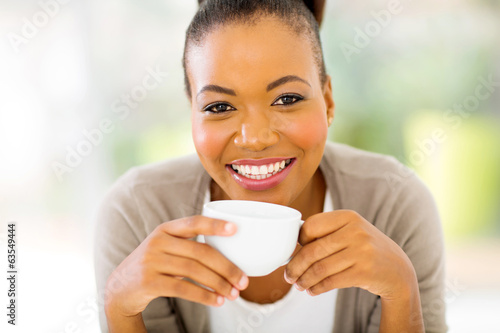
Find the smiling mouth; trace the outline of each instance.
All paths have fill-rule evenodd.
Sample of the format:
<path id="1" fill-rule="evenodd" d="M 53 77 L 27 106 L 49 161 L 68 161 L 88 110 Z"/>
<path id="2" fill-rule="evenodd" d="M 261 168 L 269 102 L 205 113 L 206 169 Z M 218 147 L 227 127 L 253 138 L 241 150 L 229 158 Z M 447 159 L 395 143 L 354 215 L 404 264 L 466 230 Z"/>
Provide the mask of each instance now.
<path id="1" fill-rule="evenodd" d="M 236 172 L 246 178 L 259 180 L 266 179 L 275 175 L 283 171 L 292 162 L 293 158 L 289 158 L 273 163 L 261 165 L 235 164 L 230 164 L 230 167 Z"/>

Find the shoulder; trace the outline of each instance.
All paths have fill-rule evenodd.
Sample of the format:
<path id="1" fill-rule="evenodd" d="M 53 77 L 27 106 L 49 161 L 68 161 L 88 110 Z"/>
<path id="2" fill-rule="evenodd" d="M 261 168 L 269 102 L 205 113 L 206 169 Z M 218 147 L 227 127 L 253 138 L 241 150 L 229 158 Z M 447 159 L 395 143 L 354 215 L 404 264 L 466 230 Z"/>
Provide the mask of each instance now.
<path id="1" fill-rule="evenodd" d="M 409 176 L 415 174 L 411 170 L 398 161 L 398 160 L 391 156 L 366 151 L 343 144 L 331 142 L 326 143 L 324 157 L 324 162 L 338 173 L 346 177 L 355 178 L 363 180 L 381 180 L 386 181 L 389 179 L 393 182 L 399 183 Z"/>
<path id="2" fill-rule="evenodd" d="M 115 186 L 132 189 L 142 187 L 150 187 L 163 186 L 178 183 L 186 183 L 200 175 L 204 170 L 196 154 L 191 154 L 169 159 L 159 162 L 131 168 L 122 176 L 116 181 Z"/>
<path id="3" fill-rule="evenodd" d="M 424 182 L 410 169 L 393 157 L 357 149 L 343 144 L 328 142 L 326 146 L 322 162 L 322 169 L 328 184 L 337 200 L 335 207 L 339 209 L 351 209 L 356 211 L 376 225 L 384 229 L 387 223 L 393 223 L 398 219 L 395 215 L 404 214 L 405 216 L 412 215 L 412 219 L 416 218 L 420 211 L 430 213 L 435 211 L 434 199 Z"/>
<path id="4" fill-rule="evenodd" d="M 196 212 L 205 192 L 200 189 L 208 185 L 210 178 L 204 169 L 196 154 L 192 154 L 132 168 L 119 178 L 110 188 L 102 201 L 99 209 L 100 215 L 109 220 L 114 216 L 113 220 L 128 220 L 132 224 L 146 224 L 146 230 L 150 231 L 161 222 L 185 216 L 192 215 Z"/>
<path id="5" fill-rule="evenodd" d="M 377 153 L 366 151 L 343 144 L 331 142 L 327 142 L 322 162 L 323 168 L 327 177 L 333 178 L 339 187 L 340 192 L 345 189 L 346 193 L 352 191 L 364 193 L 367 199 L 372 199 L 371 196 L 376 194 L 378 198 L 386 198 L 396 195 L 401 192 L 416 193 L 427 192 L 427 188 L 420 178 L 416 175 L 414 171 L 400 162 L 394 157 Z"/>

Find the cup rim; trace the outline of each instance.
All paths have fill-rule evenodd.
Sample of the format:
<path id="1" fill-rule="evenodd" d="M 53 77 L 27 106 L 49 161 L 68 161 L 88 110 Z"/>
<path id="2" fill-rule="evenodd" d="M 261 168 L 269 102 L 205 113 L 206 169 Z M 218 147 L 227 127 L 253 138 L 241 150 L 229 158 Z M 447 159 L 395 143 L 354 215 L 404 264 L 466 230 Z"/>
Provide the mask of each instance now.
<path id="1" fill-rule="evenodd" d="M 230 202 L 235 204 L 237 203 L 246 204 L 250 201 L 252 205 L 272 207 L 272 208 L 282 210 L 280 211 L 285 211 L 288 216 L 272 217 L 272 221 L 280 221 L 301 220 L 302 214 L 297 210 L 293 208 L 287 206 L 271 203 L 258 201 L 248 200 L 218 200 L 205 203 L 203 206 L 203 215 L 212 212 L 220 216 L 225 216 L 230 217 L 235 215 L 234 213 L 216 209 L 214 206 L 223 205 Z M 254 217 L 243 216 L 239 215 L 238 218 L 248 220 L 258 221 L 261 220 Z"/>

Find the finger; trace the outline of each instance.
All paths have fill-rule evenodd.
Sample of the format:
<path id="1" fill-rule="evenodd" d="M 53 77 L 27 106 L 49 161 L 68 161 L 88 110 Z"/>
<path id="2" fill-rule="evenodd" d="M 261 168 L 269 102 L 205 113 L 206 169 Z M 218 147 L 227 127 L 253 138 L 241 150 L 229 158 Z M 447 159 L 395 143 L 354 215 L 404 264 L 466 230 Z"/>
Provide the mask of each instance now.
<path id="1" fill-rule="evenodd" d="M 212 306 L 221 306 L 224 302 L 224 297 L 213 291 L 211 291 L 188 281 L 176 279 L 169 276 L 163 275 L 151 282 L 152 295 L 166 297 L 176 297 L 185 299 L 194 302 Z"/>
<path id="2" fill-rule="evenodd" d="M 196 215 L 163 223 L 158 227 L 161 231 L 173 236 L 183 238 L 191 238 L 200 235 L 211 235 L 228 236 L 232 235 L 236 232 L 237 228 L 235 224 L 227 221 Z"/>
<path id="3" fill-rule="evenodd" d="M 298 290 L 302 291 L 311 287 L 317 284 L 328 277 L 339 273 L 353 266 L 355 262 L 353 259 L 352 255 L 348 249 L 345 249 L 337 253 L 314 263 L 298 278 L 295 284 Z"/>
<path id="4" fill-rule="evenodd" d="M 316 296 L 334 289 L 338 289 L 354 287 L 358 287 L 366 289 L 366 287 L 361 286 L 359 282 L 359 275 L 356 269 L 356 264 L 347 269 L 334 275 L 330 275 L 315 285 L 307 289 L 308 294 L 312 296 Z"/>
<path id="5" fill-rule="evenodd" d="M 195 241 L 176 238 L 165 234 L 162 236 L 166 239 L 162 243 L 161 248 L 165 253 L 183 257 L 198 261 L 225 279 L 231 284 L 241 290 L 246 288 L 248 284 L 248 278 L 243 271 L 218 251 L 209 245 L 204 243 L 200 243 Z"/>
<path id="6" fill-rule="evenodd" d="M 299 243 L 304 246 L 311 242 L 328 234 L 336 231 L 347 225 L 350 222 L 359 219 L 360 217 L 356 212 L 348 210 L 337 210 L 332 212 L 315 214 L 306 220 L 300 229 L 299 238 Z"/>
<path id="7" fill-rule="evenodd" d="M 199 262 L 191 259 L 168 254 L 162 256 L 157 265 L 159 272 L 165 274 L 178 278 L 179 276 L 188 278 L 210 288 L 219 294 L 233 300 L 237 298 L 239 294 L 238 290 L 233 287 L 226 279 L 215 273 L 215 272 Z"/>
<path id="8" fill-rule="evenodd" d="M 302 247 L 292 259 L 291 259 L 286 268 L 287 281 L 290 283 L 295 283 L 298 278 L 314 263 L 320 260 L 347 248 L 349 243 L 349 229 L 344 227 Z"/>

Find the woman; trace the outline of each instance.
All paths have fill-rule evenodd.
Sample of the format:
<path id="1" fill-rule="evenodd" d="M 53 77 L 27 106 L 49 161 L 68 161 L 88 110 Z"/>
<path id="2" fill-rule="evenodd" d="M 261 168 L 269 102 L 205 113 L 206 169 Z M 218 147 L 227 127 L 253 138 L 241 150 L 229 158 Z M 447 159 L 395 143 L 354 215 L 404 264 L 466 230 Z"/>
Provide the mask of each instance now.
<path id="1" fill-rule="evenodd" d="M 192 107 L 192 134 L 198 156 L 190 156 L 133 169 L 116 183 L 100 209 L 96 247 L 96 270 L 99 293 L 105 300 L 101 314 L 102 327 L 112 332 L 240 332 L 303 331 L 328 332 L 445 332 L 443 293 L 443 249 L 441 228 L 434 203 L 425 186 L 394 159 L 327 142 L 327 132 L 334 115 L 331 80 L 325 72 L 317 21 L 302 1 L 208 1 L 202 4 L 187 31 L 184 58 L 186 91 Z M 231 223 L 199 216 L 203 202 L 223 199 L 256 200 L 289 206 L 301 211 L 304 222 L 292 260 L 265 277 L 249 277 L 211 246 L 196 241 L 197 235 L 218 235 L 230 237 L 236 230 Z M 321 9 L 315 16 L 321 20 Z"/>

